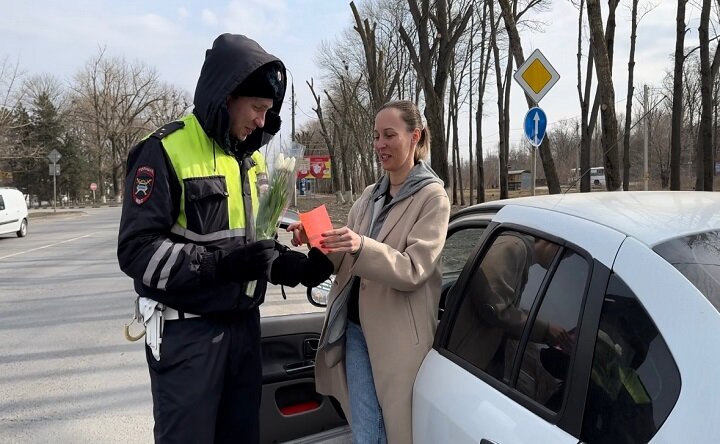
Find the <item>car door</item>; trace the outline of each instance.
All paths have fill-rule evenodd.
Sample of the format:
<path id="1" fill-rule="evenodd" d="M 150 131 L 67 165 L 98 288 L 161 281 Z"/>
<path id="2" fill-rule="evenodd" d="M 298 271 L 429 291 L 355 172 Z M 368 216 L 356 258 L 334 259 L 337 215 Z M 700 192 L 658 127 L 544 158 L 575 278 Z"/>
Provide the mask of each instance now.
<path id="1" fill-rule="evenodd" d="M 261 317 L 263 370 L 263 392 L 260 412 L 261 424 L 261 443 L 273 443 L 303 438 L 313 434 L 318 435 L 324 432 L 327 437 L 339 434 L 335 430 L 347 424 L 337 403 L 315 392 L 314 371 L 314 359 L 325 312 L 316 312 L 277 316 L 265 316 Z M 450 220 L 447 239 L 441 257 L 443 272 L 443 295 L 452 287 L 468 257 L 478 243 L 494 211 L 469 216 L 467 212 L 456 213 Z M 321 305 L 327 300 L 322 288 L 329 289 L 329 285 L 313 290 L 316 305 Z M 289 295 L 287 303 L 295 303 L 293 295 Z M 289 239 L 278 239 L 285 244 L 289 243 Z M 274 295 L 265 299 L 274 299 Z"/>
<path id="2" fill-rule="evenodd" d="M 1 191 L 0 192 L 0 234 L 10 232 L 11 226 L 11 219 L 8 206 Z"/>
<path id="3" fill-rule="evenodd" d="M 458 278 L 468 258 L 477 247 L 497 208 L 475 210 L 470 208 L 456 213 L 450 217 L 447 234 L 440 261 L 442 272 L 442 291 L 439 310 L 439 316 L 441 319 L 447 304 L 447 296 Z"/>
<path id="4" fill-rule="evenodd" d="M 424 361 L 416 378 L 413 396 L 413 434 L 415 443 L 451 442 L 456 443 L 512 444 L 545 442 L 562 443 L 578 443 L 584 400 L 597 327 L 584 322 L 587 295 L 595 295 L 592 300 L 601 300 L 610 270 L 604 263 L 610 263 L 622 240 L 622 236 L 579 220 L 568 220 L 563 216 L 545 214 L 533 209 L 505 211 L 519 217 L 509 217 L 501 211 L 483 235 L 482 245 L 474 251 L 448 296 L 448 306 L 440 325 L 434 346 Z M 599 304 L 595 304 L 593 316 L 597 318 Z M 580 246 L 589 236 L 591 245 Z M 517 267 L 517 263 L 528 263 L 527 267 Z"/>
<path id="5" fill-rule="evenodd" d="M 319 394 L 315 391 L 314 368 L 314 360 L 324 317 L 323 312 L 273 316 L 266 316 L 261 319 L 262 340 L 261 345 L 263 364 L 263 388 L 260 412 L 261 426 L 261 443 L 283 442 L 315 434 L 342 426 L 346 423 L 339 408 L 327 397 Z"/>
<path id="6" fill-rule="evenodd" d="M 315 392 L 314 361 L 324 318 L 324 310 L 309 303 L 305 287 L 285 288 L 269 284 L 265 301 L 261 307 L 261 342 L 263 385 L 260 412 L 260 431 L 262 443 L 277 443 L 305 437 L 341 427 L 347 423 L 339 406 L 327 397 Z M 290 246 L 291 235 L 280 228 L 278 242 Z M 281 223 L 281 228 L 285 228 L 287 224 L 297 219 L 297 215 L 288 213 Z"/>

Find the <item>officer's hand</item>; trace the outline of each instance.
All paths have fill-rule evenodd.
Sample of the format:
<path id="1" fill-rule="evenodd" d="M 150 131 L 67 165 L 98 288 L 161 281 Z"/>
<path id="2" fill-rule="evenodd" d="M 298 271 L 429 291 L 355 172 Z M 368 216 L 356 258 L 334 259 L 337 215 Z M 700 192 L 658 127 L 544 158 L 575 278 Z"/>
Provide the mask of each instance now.
<path id="1" fill-rule="evenodd" d="M 277 258 L 278 254 L 275 240 L 261 240 L 238 247 L 229 252 L 217 251 L 216 264 L 216 273 L 221 279 L 240 282 L 257 280 L 265 277 L 269 268 L 271 263 Z"/>
<path id="2" fill-rule="evenodd" d="M 302 277 L 300 282 L 308 288 L 317 286 L 329 278 L 334 270 L 334 265 L 324 253 L 317 248 L 314 247 L 310 249 L 308 256 L 308 260 Z"/>
<path id="3" fill-rule="evenodd" d="M 268 279 L 272 284 L 294 287 L 300 282 L 304 268 L 308 260 L 305 254 L 285 248 L 279 252 L 279 256 L 272 262 Z"/>
<path id="4" fill-rule="evenodd" d="M 314 287 L 325 281 L 334 271 L 334 265 L 319 249 L 315 248 L 311 249 L 308 256 L 302 253 L 285 248 L 285 250 L 280 252 L 280 255 L 272 264 L 268 281 L 272 283 L 293 287 L 300 283 L 308 287 Z"/>

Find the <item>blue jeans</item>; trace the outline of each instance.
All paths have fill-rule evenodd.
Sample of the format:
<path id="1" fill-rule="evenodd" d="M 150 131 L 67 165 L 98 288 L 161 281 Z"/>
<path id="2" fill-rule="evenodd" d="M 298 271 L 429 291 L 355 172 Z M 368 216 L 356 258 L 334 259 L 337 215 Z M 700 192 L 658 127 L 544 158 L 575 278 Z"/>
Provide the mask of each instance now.
<path id="1" fill-rule="evenodd" d="M 377 397 L 366 341 L 360 326 L 348 320 L 345 336 L 345 364 L 351 414 L 351 428 L 354 444 L 386 444 L 387 442 L 382 412 Z"/>

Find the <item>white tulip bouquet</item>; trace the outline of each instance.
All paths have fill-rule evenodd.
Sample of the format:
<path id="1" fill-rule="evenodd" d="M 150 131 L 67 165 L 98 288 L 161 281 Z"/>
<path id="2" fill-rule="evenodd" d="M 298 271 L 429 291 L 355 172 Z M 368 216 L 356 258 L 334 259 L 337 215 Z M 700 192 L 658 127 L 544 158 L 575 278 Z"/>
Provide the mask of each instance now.
<path id="1" fill-rule="evenodd" d="M 269 175 L 270 186 L 266 190 L 258 189 L 259 205 L 255 227 L 256 240 L 273 239 L 276 234 L 281 217 L 289 207 L 290 199 L 294 192 L 297 174 L 296 166 L 300 166 L 297 159 L 302 159 L 304 152 L 304 146 L 294 143 L 292 148 L 286 153 L 280 152 L 275 159 L 273 170 Z M 247 295 L 252 296 L 256 286 L 256 281 L 248 282 Z"/>
<path id="2" fill-rule="evenodd" d="M 279 153 L 276 158 L 274 164 L 274 168 L 270 177 L 270 184 L 268 189 L 260 194 L 259 208 L 256 223 L 256 236 L 258 240 L 274 238 L 277 230 L 280 219 L 287 209 L 294 190 L 296 174 L 296 157 Z"/>

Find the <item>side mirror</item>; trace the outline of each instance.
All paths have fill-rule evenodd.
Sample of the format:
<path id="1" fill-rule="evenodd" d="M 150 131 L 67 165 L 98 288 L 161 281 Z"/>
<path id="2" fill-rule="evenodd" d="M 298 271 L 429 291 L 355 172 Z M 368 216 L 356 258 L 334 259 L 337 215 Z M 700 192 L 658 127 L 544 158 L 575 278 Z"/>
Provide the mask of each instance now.
<path id="1" fill-rule="evenodd" d="M 332 287 L 333 281 L 334 283 L 335 276 L 330 276 L 330 278 L 317 286 L 313 287 L 307 289 L 307 298 L 310 303 L 314 306 L 319 307 L 326 307 L 328 303 L 328 297 Z"/>

